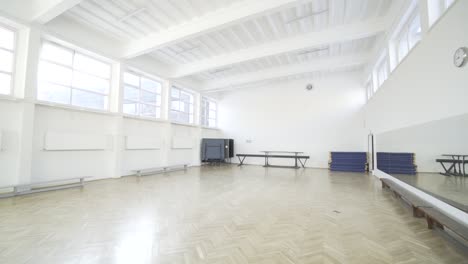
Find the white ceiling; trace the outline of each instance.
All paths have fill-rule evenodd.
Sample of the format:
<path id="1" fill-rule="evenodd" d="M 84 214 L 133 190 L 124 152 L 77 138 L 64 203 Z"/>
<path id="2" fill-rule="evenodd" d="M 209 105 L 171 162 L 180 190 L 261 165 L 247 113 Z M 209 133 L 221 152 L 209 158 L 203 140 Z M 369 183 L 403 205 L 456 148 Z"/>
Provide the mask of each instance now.
<path id="1" fill-rule="evenodd" d="M 266 8 L 264 12 L 249 16 L 228 24 L 215 25 L 209 30 L 179 38 L 142 55 L 150 57 L 170 67 L 177 68 L 190 66 L 228 55 L 235 56 L 253 48 L 315 32 L 323 32 L 327 34 L 327 30 L 386 17 L 394 1 L 390 0 L 290 0 L 291 3 L 270 9 Z M 246 0 L 84 0 L 62 15 L 110 35 L 123 43 L 132 43 L 139 40 L 146 40 L 149 35 L 171 33 L 200 19 L 224 11 L 233 11 L 244 3 L 249 4 Z M 365 53 L 372 50 L 381 34 L 371 34 L 359 38 L 338 40 L 331 43 L 299 49 L 294 49 L 284 52 L 284 48 L 278 53 L 264 57 L 239 59 L 234 63 L 226 65 L 215 64 L 211 67 L 203 67 L 198 71 L 189 71 L 186 77 L 190 77 L 204 84 L 215 80 L 272 68 L 309 62 L 322 58 Z M 264 3 L 283 2 L 287 4 L 287 0 L 271 0 Z M 352 66 L 349 71 L 363 68 Z M 335 69 L 323 69 L 324 73 Z"/>

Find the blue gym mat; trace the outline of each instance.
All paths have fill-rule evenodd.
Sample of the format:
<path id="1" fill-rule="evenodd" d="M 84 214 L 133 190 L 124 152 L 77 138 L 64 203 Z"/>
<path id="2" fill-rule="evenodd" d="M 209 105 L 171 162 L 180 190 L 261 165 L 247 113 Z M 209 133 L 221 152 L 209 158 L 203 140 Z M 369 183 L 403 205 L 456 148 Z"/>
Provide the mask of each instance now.
<path id="1" fill-rule="evenodd" d="M 330 152 L 330 157 L 329 168 L 331 171 L 354 172 L 367 172 L 367 152 Z"/>

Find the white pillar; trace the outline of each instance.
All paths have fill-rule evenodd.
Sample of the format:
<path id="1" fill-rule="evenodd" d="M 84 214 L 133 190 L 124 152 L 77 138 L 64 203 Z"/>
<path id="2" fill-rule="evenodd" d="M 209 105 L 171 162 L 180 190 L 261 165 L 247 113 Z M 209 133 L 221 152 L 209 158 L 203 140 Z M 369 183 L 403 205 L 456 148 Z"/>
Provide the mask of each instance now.
<path id="1" fill-rule="evenodd" d="M 13 93 L 15 97 L 23 99 L 20 116 L 19 135 L 19 147 L 17 167 L 17 183 L 29 183 L 33 181 L 32 163 L 34 130 L 35 110 L 35 101 L 37 90 L 37 78 L 41 41 L 41 32 L 39 28 L 34 27 L 20 30 L 18 37 L 18 50 L 17 67 L 15 88 Z"/>

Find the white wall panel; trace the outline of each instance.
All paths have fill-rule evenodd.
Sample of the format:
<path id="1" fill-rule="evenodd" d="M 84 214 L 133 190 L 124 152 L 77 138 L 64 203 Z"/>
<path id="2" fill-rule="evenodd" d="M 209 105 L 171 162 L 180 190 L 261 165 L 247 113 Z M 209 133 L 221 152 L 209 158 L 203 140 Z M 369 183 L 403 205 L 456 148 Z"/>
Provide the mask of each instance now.
<path id="1" fill-rule="evenodd" d="M 153 137 L 145 136 L 127 136 L 126 139 L 126 149 L 129 150 L 154 150 L 161 149 L 162 145 L 162 139 L 154 136 Z"/>
<path id="2" fill-rule="evenodd" d="M 189 137 L 181 136 L 173 136 L 172 141 L 172 148 L 175 149 L 192 149 L 193 147 L 193 138 Z"/>
<path id="3" fill-rule="evenodd" d="M 110 136 L 104 135 L 87 134 L 67 133 L 51 132 L 47 132 L 45 136 L 44 145 L 44 150 L 51 151 L 81 150 L 107 150 L 110 146 Z"/>

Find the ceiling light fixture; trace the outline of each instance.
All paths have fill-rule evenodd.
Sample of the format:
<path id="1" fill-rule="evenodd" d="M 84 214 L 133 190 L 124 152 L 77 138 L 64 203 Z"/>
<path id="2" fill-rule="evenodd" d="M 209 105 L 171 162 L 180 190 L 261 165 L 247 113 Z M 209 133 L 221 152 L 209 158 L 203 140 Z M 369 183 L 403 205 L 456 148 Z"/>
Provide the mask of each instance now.
<path id="1" fill-rule="evenodd" d="M 178 55 L 186 53 L 200 48 L 200 46 L 196 46 L 194 47 L 190 47 L 192 48 L 185 49 L 179 52 L 176 52 L 176 55 Z"/>
<path id="2" fill-rule="evenodd" d="M 210 74 L 215 74 L 231 70 L 233 68 L 222 68 L 224 69 L 220 69 L 213 71 L 211 71 Z"/>
<path id="3" fill-rule="evenodd" d="M 145 7 L 141 7 L 143 8 L 139 8 L 118 19 L 119 22 L 123 22 L 128 19 L 137 15 L 147 10 L 146 9 Z"/>
<path id="4" fill-rule="evenodd" d="M 306 18 L 318 15 L 325 13 L 326 13 L 330 10 L 328 8 L 320 11 L 314 12 L 313 13 L 298 17 L 291 20 L 285 22 L 285 24 L 288 24 L 302 20 Z"/>
<path id="5" fill-rule="evenodd" d="M 307 50 L 303 51 L 297 53 L 297 55 L 304 55 L 308 54 L 322 51 L 326 51 L 330 49 L 328 47 L 326 48 L 320 48 L 311 50 Z"/>

